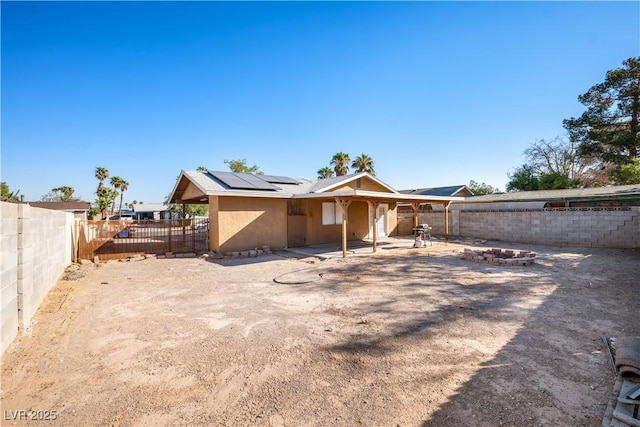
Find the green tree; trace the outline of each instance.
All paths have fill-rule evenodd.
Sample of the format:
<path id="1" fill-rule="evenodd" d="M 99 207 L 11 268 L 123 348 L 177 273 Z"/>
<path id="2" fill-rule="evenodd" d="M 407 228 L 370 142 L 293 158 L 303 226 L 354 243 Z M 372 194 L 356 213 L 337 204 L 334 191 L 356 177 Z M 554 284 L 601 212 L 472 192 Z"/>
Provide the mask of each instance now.
<path id="1" fill-rule="evenodd" d="M 118 192 L 121 188 L 122 183 L 127 182 L 122 179 L 122 178 L 118 176 L 113 176 L 115 177 L 111 177 L 110 182 L 113 188 Z M 115 209 L 116 199 L 114 199 L 112 203 L 111 209 L 111 213 L 112 215 L 115 213 Z"/>
<path id="2" fill-rule="evenodd" d="M 20 202 L 19 197 L 19 190 L 15 192 L 11 192 L 9 186 L 6 182 L 0 182 L 0 200 L 3 201 L 7 202 L 16 203 Z"/>
<path id="3" fill-rule="evenodd" d="M 116 191 L 105 186 L 104 184 L 104 180 L 109 177 L 109 172 L 106 168 L 102 167 L 96 167 L 95 172 L 95 176 L 99 181 L 96 193 L 97 198 L 95 202 L 98 207 L 102 221 L 108 218 L 108 209 L 111 204 L 115 199 L 117 195 Z"/>
<path id="4" fill-rule="evenodd" d="M 54 189 L 52 190 L 61 192 L 63 197 L 63 201 L 72 201 L 75 190 L 73 187 L 67 186 L 63 186 Z"/>
<path id="5" fill-rule="evenodd" d="M 374 162 L 372 158 L 363 152 L 361 155 L 357 156 L 351 164 L 351 167 L 354 168 L 356 173 L 366 172 L 372 175 L 375 175 Z"/>
<path id="6" fill-rule="evenodd" d="M 204 166 L 198 166 L 196 170 L 198 171 L 207 172 L 208 170 L 208 168 Z"/>
<path id="7" fill-rule="evenodd" d="M 615 184 L 620 185 L 640 184 L 640 161 L 636 158 L 631 160 L 628 164 L 618 166 L 613 169 L 611 173 Z"/>
<path id="8" fill-rule="evenodd" d="M 73 187 L 67 186 L 63 186 L 61 187 L 53 188 L 50 192 L 42 196 L 40 200 L 42 201 L 59 202 L 76 202 L 81 200 L 73 195 L 75 191 Z"/>
<path id="9" fill-rule="evenodd" d="M 525 164 L 515 169 L 513 173 L 508 174 L 510 179 L 506 187 L 506 191 L 510 192 L 513 191 L 535 191 L 540 189 L 540 182 L 538 176 L 534 172 L 532 167 Z"/>
<path id="10" fill-rule="evenodd" d="M 115 189 L 108 187 L 104 186 L 96 192 L 97 196 L 96 203 L 98 205 L 102 220 L 108 219 L 109 214 L 108 209 L 114 202 L 117 197 L 118 193 Z"/>
<path id="11" fill-rule="evenodd" d="M 579 117 L 564 120 L 563 124 L 571 139 L 578 144 L 578 154 L 582 157 L 599 159 L 605 165 L 609 164 L 620 166 L 632 163 L 636 159 L 640 157 L 640 127 L 639 123 L 640 109 L 640 57 L 631 57 L 623 62 L 623 67 L 607 72 L 604 82 L 594 85 L 585 93 L 579 96 L 578 100 L 586 107 L 586 111 Z"/>
<path id="12" fill-rule="evenodd" d="M 235 173 L 245 173 L 263 175 L 263 172 L 260 171 L 258 166 L 256 165 L 251 166 L 247 166 L 246 159 L 235 159 L 229 160 L 225 159 L 223 163 L 227 164 L 230 170 Z"/>
<path id="13" fill-rule="evenodd" d="M 325 168 L 322 168 L 317 171 L 318 177 L 318 179 L 323 179 L 332 177 L 334 175 L 334 171 L 332 168 L 328 167 L 323 167 Z"/>
<path id="14" fill-rule="evenodd" d="M 129 184 L 126 180 L 122 179 L 121 179 L 119 183 L 120 196 L 119 211 L 119 215 L 123 214 L 122 213 L 123 200 L 124 192 L 127 191 Z"/>
<path id="15" fill-rule="evenodd" d="M 499 192 L 499 190 L 497 187 L 493 187 L 483 182 L 481 184 L 473 180 L 472 179 L 467 187 L 472 191 L 474 195 L 480 195 L 491 194 Z"/>
<path id="16" fill-rule="evenodd" d="M 550 173 L 543 173 L 538 176 L 538 180 L 539 190 L 549 190 L 562 189 L 575 188 L 576 186 L 575 181 L 571 180 L 566 174 L 558 172 L 552 172 Z"/>
<path id="17" fill-rule="evenodd" d="M 349 171 L 349 165 L 351 160 L 349 154 L 342 152 L 337 152 L 332 158 L 330 164 L 334 166 L 334 169 L 336 176 L 340 176 L 347 175 Z"/>
<path id="18" fill-rule="evenodd" d="M 109 172 L 106 168 L 102 167 L 96 167 L 95 173 L 95 177 L 99 180 L 99 182 L 97 190 L 98 192 L 103 186 L 104 188 L 104 180 L 109 177 Z"/>
<path id="19" fill-rule="evenodd" d="M 209 208 L 208 204 L 185 204 L 185 218 L 201 217 L 205 217 L 209 215 Z M 170 204 L 168 210 L 171 212 L 182 216 L 183 209 L 182 204 Z"/>

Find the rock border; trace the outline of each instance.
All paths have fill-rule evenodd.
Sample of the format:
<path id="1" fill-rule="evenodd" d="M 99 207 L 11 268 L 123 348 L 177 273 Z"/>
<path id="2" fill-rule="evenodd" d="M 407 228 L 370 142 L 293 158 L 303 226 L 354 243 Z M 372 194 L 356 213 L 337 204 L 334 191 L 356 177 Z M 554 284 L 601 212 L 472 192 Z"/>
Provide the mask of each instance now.
<path id="1" fill-rule="evenodd" d="M 252 250 L 244 251 L 240 251 L 226 252 L 224 256 L 225 259 L 245 258 L 250 257 L 256 257 L 265 254 L 271 254 L 272 252 L 270 246 L 265 245 L 260 249 L 256 248 Z"/>
<path id="2" fill-rule="evenodd" d="M 465 248 L 463 254 L 463 259 L 475 262 L 482 262 L 496 265 L 519 266 L 526 266 L 533 265 L 537 255 L 535 252 L 522 250 L 518 251 L 496 248 L 480 250 L 475 249 Z"/>

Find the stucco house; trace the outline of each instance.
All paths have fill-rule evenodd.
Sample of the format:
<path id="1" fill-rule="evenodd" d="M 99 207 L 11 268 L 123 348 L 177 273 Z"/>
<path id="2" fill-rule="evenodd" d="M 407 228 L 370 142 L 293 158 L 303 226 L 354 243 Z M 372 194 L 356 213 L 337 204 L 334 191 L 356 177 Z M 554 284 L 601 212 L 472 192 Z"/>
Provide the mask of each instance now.
<path id="1" fill-rule="evenodd" d="M 69 212 L 74 214 L 74 219 L 86 220 L 88 217 L 88 213 L 91 208 L 90 202 L 49 202 L 37 201 L 35 202 L 27 202 L 30 206 L 40 208 Z"/>
<path id="2" fill-rule="evenodd" d="M 267 245 L 274 249 L 334 242 L 342 242 L 343 256 L 346 252 L 347 241 L 371 239 L 375 251 L 378 237 L 397 235 L 397 206 L 399 202 L 408 202 L 415 213 L 414 221 L 417 226 L 417 211 L 423 203 L 438 204 L 443 207 L 442 220 L 447 231 L 448 207 L 452 201 L 462 201 L 463 197 L 407 194 L 400 193 L 374 176 L 367 173 L 354 174 L 318 180 L 297 179 L 281 176 L 243 174 L 229 172 L 182 170 L 169 197 L 169 203 L 186 204 L 208 204 L 210 225 L 209 238 L 209 250 L 219 252 L 242 251 Z"/>
<path id="3" fill-rule="evenodd" d="M 466 185 L 462 184 L 458 185 L 439 187 L 421 188 L 412 189 L 400 190 L 401 193 L 408 194 L 418 195 L 441 196 L 472 196 L 473 193 Z"/>
<path id="4" fill-rule="evenodd" d="M 135 218 L 139 220 L 143 220 L 145 219 L 150 220 L 171 219 L 171 213 L 166 205 L 158 203 L 141 203 L 133 205 L 133 211 L 135 214 Z"/>
<path id="5" fill-rule="evenodd" d="M 472 196 L 473 193 L 466 185 L 462 184 L 458 185 L 439 187 L 422 188 L 399 190 L 400 193 L 411 195 L 434 196 L 448 196 L 465 197 Z M 398 205 L 398 214 L 412 214 L 412 208 L 410 203 L 400 202 Z M 433 209 L 431 204 L 422 204 L 419 209 L 419 211 L 430 211 Z"/>

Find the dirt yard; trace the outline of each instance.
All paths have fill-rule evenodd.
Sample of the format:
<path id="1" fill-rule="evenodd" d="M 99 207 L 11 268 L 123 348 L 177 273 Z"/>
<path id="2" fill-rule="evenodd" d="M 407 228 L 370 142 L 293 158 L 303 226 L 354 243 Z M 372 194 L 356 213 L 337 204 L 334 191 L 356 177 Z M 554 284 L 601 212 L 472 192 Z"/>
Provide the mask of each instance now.
<path id="1" fill-rule="evenodd" d="M 241 260 L 152 259 L 136 262 L 111 262 L 89 269 L 84 279 L 60 281 L 38 311 L 31 337 L 19 337 L 2 357 L 2 425 L 55 425 L 360 426 L 600 426 L 614 380 L 603 338 L 640 334 L 640 251 L 559 248 L 489 242 L 457 242 L 424 248 L 381 251 L 376 256 L 321 260 L 282 253 Z M 507 267 L 468 262 L 459 255 L 465 247 L 482 248 L 498 247 L 538 252 L 535 266 Z M 14 420 L 23 410 L 41 416 L 53 413 L 52 421 Z"/>

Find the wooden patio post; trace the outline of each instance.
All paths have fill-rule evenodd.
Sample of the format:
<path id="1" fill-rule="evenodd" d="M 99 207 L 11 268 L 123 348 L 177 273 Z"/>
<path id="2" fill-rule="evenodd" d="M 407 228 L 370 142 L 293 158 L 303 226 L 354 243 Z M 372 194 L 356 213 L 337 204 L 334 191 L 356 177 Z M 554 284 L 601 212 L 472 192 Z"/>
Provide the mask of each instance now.
<path id="1" fill-rule="evenodd" d="M 373 241 L 373 252 L 375 253 L 377 250 L 377 208 L 379 207 L 380 203 L 381 202 L 375 201 L 368 201 L 368 205 L 371 207 L 373 216 L 372 215 Z"/>
<path id="2" fill-rule="evenodd" d="M 336 202 L 340 208 L 342 213 L 342 248 L 343 258 L 346 258 L 347 244 L 347 229 L 348 211 L 348 207 L 352 201 L 345 199 L 336 197 Z"/>
<path id="3" fill-rule="evenodd" d="M 444 226 L 445 242 L 448 242 L 449 238 L 449 219 L 448 210 L 450 203 L 451 205 L 451 200 L 447 202 L 443 203 L 444 211 Z"/>

